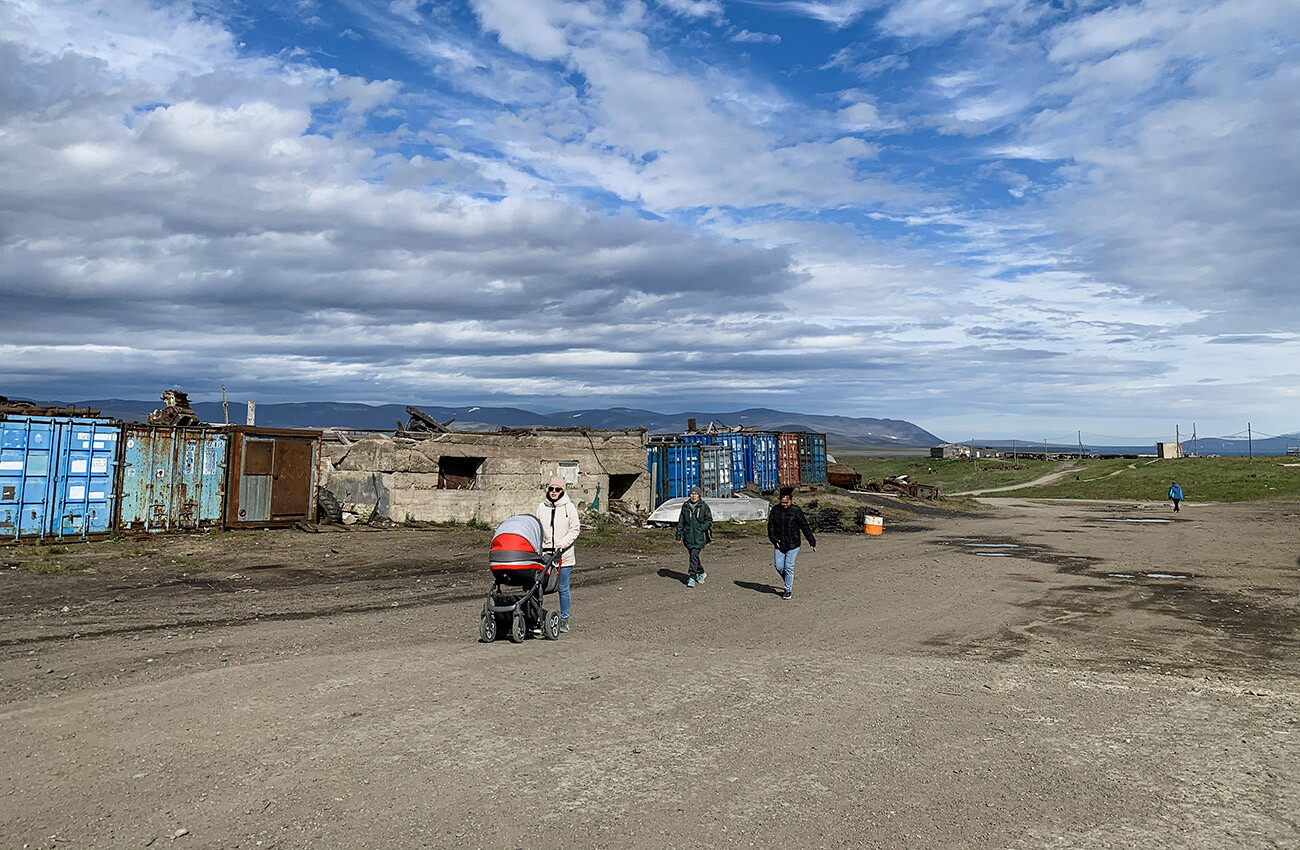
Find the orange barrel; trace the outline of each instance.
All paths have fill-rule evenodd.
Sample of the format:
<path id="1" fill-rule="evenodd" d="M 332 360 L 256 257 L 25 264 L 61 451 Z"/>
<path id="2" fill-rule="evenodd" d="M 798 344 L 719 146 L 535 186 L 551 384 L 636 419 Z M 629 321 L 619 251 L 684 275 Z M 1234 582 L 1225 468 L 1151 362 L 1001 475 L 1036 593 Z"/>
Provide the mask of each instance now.
<path id="1" fill-rule="evenodd" d="M 864 517 L 864 523 L 863 530 L 865 534 L 872 535 L 881 535 L 883 532 L 883 516 L 871 516 L 869 515 Z"/>

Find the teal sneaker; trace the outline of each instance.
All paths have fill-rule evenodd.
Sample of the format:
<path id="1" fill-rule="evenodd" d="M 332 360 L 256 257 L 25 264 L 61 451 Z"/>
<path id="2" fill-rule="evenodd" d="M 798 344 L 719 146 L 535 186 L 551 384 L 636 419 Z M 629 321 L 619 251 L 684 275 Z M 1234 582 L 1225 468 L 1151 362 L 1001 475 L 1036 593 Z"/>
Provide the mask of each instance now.
<path id="1" fill-rule="evenodd" d="M 695 588 L 697 583 L 695 578 L 693 578 L 689 578 L 685 585 L 689 588 Z"/>
<path id="2" fill-rule="evenodd" d="M 566 633 L 570 631 L 569 618 L 561 618 L 559 628 L 559 633 Z"/>
<path id="3" fill-rule="evenodd" d="M 697 584 L 702 584 L 707 577 L 707 573 L 702 571 L 696 578 Z"/>

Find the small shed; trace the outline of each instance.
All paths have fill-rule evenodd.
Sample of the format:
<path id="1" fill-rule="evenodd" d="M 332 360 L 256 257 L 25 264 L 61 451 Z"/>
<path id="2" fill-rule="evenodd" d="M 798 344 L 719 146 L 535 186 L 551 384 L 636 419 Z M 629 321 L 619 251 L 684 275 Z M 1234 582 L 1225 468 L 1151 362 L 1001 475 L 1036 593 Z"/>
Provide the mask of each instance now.
<path id="1" fill-rule="evenodd" d="M 965 445 L 948 443 L 932 447 L 929 454 L 932 458 L 949 459 L 969 459 L 971 455 L 971 448 Z"/>
<path id="2" fill-rule="evenodd" d="M 1161 442 L 1156 444 L 1156 454 L 1159 459 L 1179 459 L 1184 457 L 1182 444 L 1179 442 Z"/>

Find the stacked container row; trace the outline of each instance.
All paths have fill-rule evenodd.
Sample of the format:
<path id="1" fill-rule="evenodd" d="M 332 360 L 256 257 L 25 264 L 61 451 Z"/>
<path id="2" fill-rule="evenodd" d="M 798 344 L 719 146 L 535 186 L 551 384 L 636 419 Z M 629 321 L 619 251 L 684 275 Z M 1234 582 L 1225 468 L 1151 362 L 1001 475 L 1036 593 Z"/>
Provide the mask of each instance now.
<path id="1" fill-rule="evenodd" d="M 59 541 L 104 536 L 116 529 L 126 532 L 188 530 L 217 526 L 238 527 L 283 526 L 315 518 L 317 473 L 320 456 L 320 432 L 241 427 L 230 429 L 181 428 L 128 424 L 101 418 L 11 415 L 0 418 L 0 541 L 29 539 Z"/>
<path id="2" fill-rule="evenodd" d="M 682 442 L 704 446 L 725 446 L 731 449 L 732 457 L 731 484 L 733 491 L 741 489 L 751 482 L 762 492 L 775 491 L 781 483 L 778 449 L 778 435 L 766 432 L 726 432 L 717 434 L 691 433 L 680 435 Z"/>

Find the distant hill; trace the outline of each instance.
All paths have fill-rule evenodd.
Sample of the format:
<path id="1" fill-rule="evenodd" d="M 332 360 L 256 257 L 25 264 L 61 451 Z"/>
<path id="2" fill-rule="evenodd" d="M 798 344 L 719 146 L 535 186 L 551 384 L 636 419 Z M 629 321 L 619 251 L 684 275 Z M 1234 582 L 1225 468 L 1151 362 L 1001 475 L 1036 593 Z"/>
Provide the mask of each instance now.
<path id="1" fill-rule="evenodd" d="M 907 448 L 928 447 L 944 441 L 913 423 L 902 420 L 815 415 L 756 408 L 727 412 L 693 411 L 669 414 L 633 408 L 586 409 L 543 414 L 517 408 L 476 406 L 454 407 L 416 405 L 439 421 L 455 420 L 454 427 L 469 430 L 495 430 L 498 426 L 521 427 L 585 427 L 604 429 L 645 427 L 654 434 L 684 431 L 690 418 L 702 429 L 710 422 L 773 431 L 814 431 L 828 434 L 828 444 L 840 448 Z M 320 428 L 326 427 L 392 431 L 399 420 L 404 423 L 408 420 L 404 404 L 372 405 L 326 402 L 257 405 L 256 424 L 269 427 Z M 161 401 L 102 399 L 73 402 L 76 406 L 98 408 L 104 416 L 142 423 L 150 412 L 161 406 Z M 204 422 L 225 422 L 221 403 L 202 402 L 191 405 Z M 244 403 L 230 404 L 230 422 L 245 422 Z"/>

